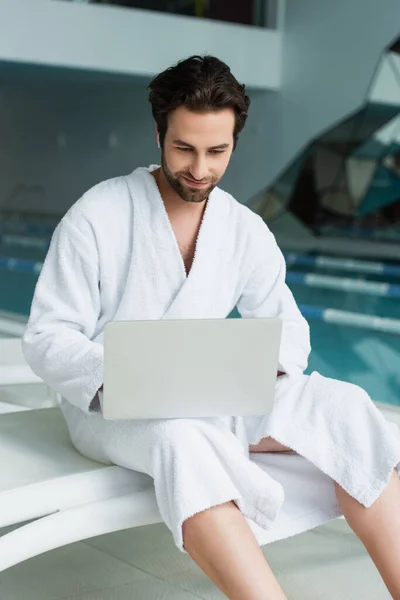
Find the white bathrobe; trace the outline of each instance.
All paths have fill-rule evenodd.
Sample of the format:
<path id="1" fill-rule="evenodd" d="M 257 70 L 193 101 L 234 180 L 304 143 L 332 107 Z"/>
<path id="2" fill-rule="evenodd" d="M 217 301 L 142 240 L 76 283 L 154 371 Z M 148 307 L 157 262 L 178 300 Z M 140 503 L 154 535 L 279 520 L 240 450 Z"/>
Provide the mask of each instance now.
<path id="1" fill-rule="evenodd" d="M 393 470 L 400 463 L 400 438 L 397 431 L 388 424 L 363 390 L 353 385 L 325 378 L 317 373 L 303 375 L 310 350 L 309 329 L 285 283 L 285 262 L 271 232 L 261 219 L 218 187 L 211 193 L 199 233 L 193 264 L 188 277 L 166 210 L 151 172 L 156 165 L 96 185 L 69 210 L 56 229 L 35 292 L 29 322 L 23 341 L 23 352 L 32 369 L 61 395 L 63 412 L 73 441 L 78 450 L 92 458 L 147 473 L 153 478 L 160 513 L 172 532 L 177 546 L 183 551 L 182 522 L 197 512 L 233 499 L 247 519 L 261 545 L 303 531 L 340 515 L 333 484 L 334 480 L 366 507 L 373 503 L 387 484 Z M 236 305 L 244 318 L 279 316 L 284 323 L 278 368 L 286 374 L 277 380 L 274 408 L 271 415 L 222 419 L 178 419 L 106 422 L 98 409 L 97 391 L 103 380 L 103 328 L 109 320 L 134 320 L 225 318 Z M 269 435 L 294 450 L 286 454 L 249 454 L 248 446 Z"/>

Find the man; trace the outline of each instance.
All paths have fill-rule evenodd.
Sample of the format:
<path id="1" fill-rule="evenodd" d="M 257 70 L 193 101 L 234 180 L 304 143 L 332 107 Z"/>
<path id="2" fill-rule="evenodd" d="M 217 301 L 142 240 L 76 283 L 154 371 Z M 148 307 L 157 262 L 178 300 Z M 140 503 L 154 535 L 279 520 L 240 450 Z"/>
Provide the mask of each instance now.
<path id="1" fill-rule="evenodd" d="M 284 600 L 285 596 L 259 549 L 261 545 L 308 529 L 343 513 L 370 553 L 394 599 L 400 600 L 400 485 L 395 469 L 400 461 L 400 440 L 363 390 L 350 384 L 328 379 L 316 373 L 303 375 L 310 350 L 309 329 L 285 283 L 285 263 L 272 235 L 261 219 L 216 186 L 226 170 L 247 116 L 249 99 L 226 65 L 214 57 L 192 57 L 161 73 L 150 83 L 150 98 L 161 155 L 161 167 L 139 168 L 129 175 L 104 182 L 91 189 L 69 210 L 57 228 L 35 291 L 29 323 L 22 343 L 27 363 L 63 398 L 61 406 L 75 447 L 88 457 L 152 475 L 160 513 L 173 534 L 178 547 L 189 554 L 230 599 Z M 102 337 L 104 325 L 111 320 L 130 320 L 226 317 L 236 304 L 243 318 L 281 316 L 283 327 L 274 409 L 267 417 L 216 419 L 175 419 L 113 422 L 102 419 L 101 404 L 103 365 Z"/>

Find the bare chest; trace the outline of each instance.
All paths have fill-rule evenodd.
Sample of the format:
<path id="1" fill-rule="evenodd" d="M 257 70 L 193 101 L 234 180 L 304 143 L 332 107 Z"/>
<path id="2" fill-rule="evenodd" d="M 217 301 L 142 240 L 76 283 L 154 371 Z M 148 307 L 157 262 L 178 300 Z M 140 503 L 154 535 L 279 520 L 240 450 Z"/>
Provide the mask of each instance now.
<path id="1" fill-rule="evenodd" d="M 195 222 L 177 223 L 172 223 L 172 227 L 176 238 L 180 253 L 185 266 L 186 274 L 188 275 L 191 269 L 193 262 L 196 249 L 197 240 L 201 223 L 197 218 Z"/>

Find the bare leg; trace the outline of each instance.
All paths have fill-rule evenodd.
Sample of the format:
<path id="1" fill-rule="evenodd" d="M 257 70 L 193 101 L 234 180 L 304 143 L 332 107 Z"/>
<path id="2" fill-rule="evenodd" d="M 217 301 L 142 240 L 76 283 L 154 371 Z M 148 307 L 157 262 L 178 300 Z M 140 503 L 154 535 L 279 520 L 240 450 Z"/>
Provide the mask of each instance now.
<path id="1" fill-rule="evenodd" d="M 379 571 L 388 589 L 394 600 L 400 600 L 400 479 L 394 472 L 389 484 L 370 508 L 365 508 L 343 490 L 339 485 L 335 484 L 338 501 L 345 517 L 350 526 L 363 543 Z"/>
<path id="2" fill-rule="evenodd" d="M 394 600 L 400 600 L 400 481 L 398 475 L 394 472 L 389 484 L 378 499 L 370 508 L 366 508 L 345 492 L 339 485 L 335 483 L 336 494 L 342 511 L 348 523 L 364 545 L 379 571 L 386 585 Z M 291 450 L 270 438 L 264 438 L 255 446 L 250 446 L 250 451 L 257 452 L 283 452 Z"/>
<path id="3" fill-rule="evenodd" d="M 279 443 L 271 437 L 265 437 L 267 438 L 262 438 L 258 444 L 253 446 L 251 444 L 249 447 L 250 452 L 284 452 L 291 451 L 291 449 Z"/>
<path id="4" fill-rule="evenodd" d="M 345 492 L 339 485 L 335 483 L 336 494 L 342 511 L 348 523 L 364 545 L 379 571 L 386 585 L 394 600 L 400 600 L 400 481 L 398 475 L 394 472 L 389 484 L 378 499 L 370 508 L 366 508 Z M 271 438 L 264 438 L 255 446 L 250 446 L 250 452 L 280 452 L 291 451 L 288 447 L 282 445 Z"/>
<path id="5" fill-rule="evenodd" d="M 264 556 L 256 540 L 243 515 L 232 501 L 201 512 L 186 520 L 183 525 L 184 548 L 206 574 L 222 591 L 231 600 L 288 600 L 266 561 Z"/>

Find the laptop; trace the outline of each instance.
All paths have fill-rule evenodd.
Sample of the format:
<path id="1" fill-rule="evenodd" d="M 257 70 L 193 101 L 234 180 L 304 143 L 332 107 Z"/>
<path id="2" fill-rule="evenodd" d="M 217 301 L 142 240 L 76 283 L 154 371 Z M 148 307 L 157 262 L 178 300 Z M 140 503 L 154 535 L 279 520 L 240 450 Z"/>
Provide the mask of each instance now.
<path id="1" fill-rule="evenodd" d="M 108 420 L 176 418 L 261 415 L 269 413 L 272 408 L 277 375 L 282 323 L 279 318 L 260 319 L 161 320 L 147 321 L 115 321 L 107 323 L 104 329 L 104 376 L 102 404 L 103 417 Z"/>

